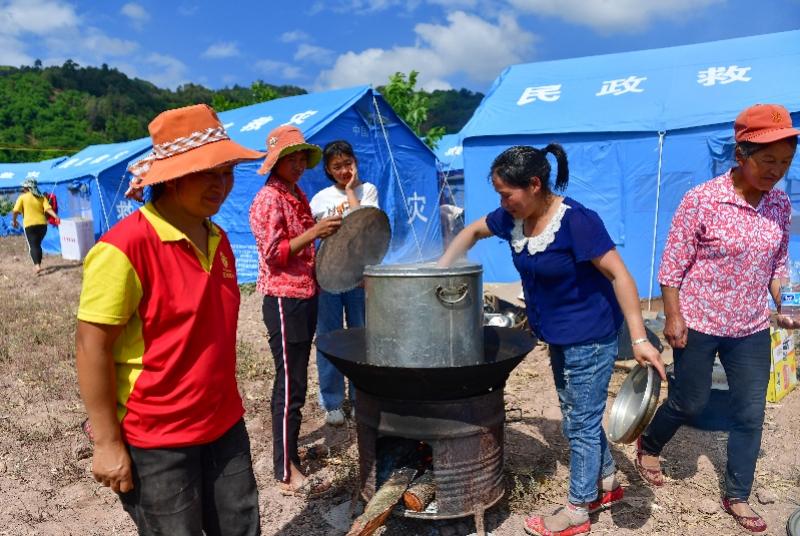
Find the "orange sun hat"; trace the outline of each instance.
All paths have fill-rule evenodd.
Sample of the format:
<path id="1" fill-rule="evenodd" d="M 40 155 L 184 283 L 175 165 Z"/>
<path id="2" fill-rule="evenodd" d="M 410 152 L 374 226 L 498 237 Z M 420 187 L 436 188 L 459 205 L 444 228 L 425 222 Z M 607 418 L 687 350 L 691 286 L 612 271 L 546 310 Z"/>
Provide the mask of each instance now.
<path id="1" fill-rule="evenodd" d="M 263 164 L 258 171 L 258 174 L 263 175 L 268 174 L 280 158 L 294 152 L 306 150 L 308 155 L 307 162 L 307 168 L 313 168 L 318 164 L 322 157 L 322 149 L 318 146 L 313 144 L 307 143 L 302 133 L 297 127 L 290 125 L 282 125 L 271 131 L 267 137 L 267 156 Z"/>
<path id="2" fill-rule="evenodd" d="M 236 163 L 264 158 L 264 153 L 249 149 L 231 140 L 213 108 L 203 103 L 162 112 L 151 121 L 148 127 L 153 145 L 152 152 L 141 159 L 129 165 L 128 170 L 133 177 L 131 181 L 131 189 L 138 190 L 146 186 L 173 180 L 193 173 Z"/>
<path id="3" fill-rule="evenodd" d="M 768 143 L 799 135 L 800 131 L 793 127 L 791 116 L 786 108 L 777 104 L 757 104 L 747 108 L 739 114 L 734 123 L 735 139 L 738 142 Z"/>

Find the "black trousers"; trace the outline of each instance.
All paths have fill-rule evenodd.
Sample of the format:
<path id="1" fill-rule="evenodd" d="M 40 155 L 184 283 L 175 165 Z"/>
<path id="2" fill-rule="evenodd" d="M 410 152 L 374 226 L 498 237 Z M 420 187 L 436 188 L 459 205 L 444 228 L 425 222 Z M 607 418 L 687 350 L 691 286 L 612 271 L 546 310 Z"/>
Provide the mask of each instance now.
<path id="1" fill-rule="evenodd" d="M 208 444 L 181 448 L 145 449 L 128 446 L 133 468 L 134 490 L 119 495 L 124 508 L 131 516 L 141 536 L 255 536 L 260 534 L 260 526 L 257 488 L 251 462 L 250 444 L 244 421 L 240 420 L 220 438 Z"/>
<path id="2" fill-rule="evenodd" d="M 41 265 L 43 254 L 42 247 L 42 243 L 47 231 L 47 227 L 46 223 L 41 225 L 33 225 L 25 227 L 24 231 L 29 248 L 30 255 L 35 266 L 36 265 Z"/>
<path id="3" fill-rule="evenodd" d="M 271 407 L 273 442 L 273 459 L 275 479 L 287 483 L 290 476 L 290 463 L 300 466 L 298 450 L 298 442 L 302 417 L 302 408 L 306 400 L 307 386 L 307 373 L 310 351 L 317 321 L 317 296 L 307 299 L 287 298 L 264 296 L 262 308 L 263 319 L 269 335 L 269 344 L 275 366 L 275 375 L 272 392 Z"/>
<path id="4" fill-rule="evenodd" d="M 642 436 L 642 447 L 646 452 L 658 454 L 679 428 L 704 409 L 711 393 L 713 363 L 717 352 L 726 373 L 730 396 L 732 424 L 727 443 L 727 464 L 725 478 L 725 495 L 730 498 L 748 499 L 751 491 L 761 440 L 770 370 L 770 335 L 769 328 L 741 338 L 714 336 L 689 329 L 686 347 L 673 350 L 675 371 L 674 389 L 670 389 L 668 400 L 660 406 L 648 428 Z"/>

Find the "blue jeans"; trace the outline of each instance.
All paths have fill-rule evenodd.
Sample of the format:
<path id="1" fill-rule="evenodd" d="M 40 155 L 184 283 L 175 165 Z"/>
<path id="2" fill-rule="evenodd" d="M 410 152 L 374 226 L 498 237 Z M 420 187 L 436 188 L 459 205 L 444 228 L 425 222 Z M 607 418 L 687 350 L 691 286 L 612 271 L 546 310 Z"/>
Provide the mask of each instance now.
<path id="1" fill-rule="evenodd" d="M 667 401 L 659 407 L 652 421 L 642 437 L 642 449 L 657 456 L 681 426 L 704 410 L 711 393 L 713 361 L 718 352 L 728 380 L 732 424 L 727 441 L 727 463 L 725 479 L 725 495 L 730 498 L 748 499 L 752 488 L 755 469 L 760 446 L 770 368 L 770 335 L 767 329 L 739 338 L 708 335 L 689 329 L 686 347 L 682 349 L 674 349 L 674 361 L 675 383 L 671 386 Z"/>
<path id="2" fill-rule="evenodd" d="M 568 501 L 574 504 L 587 503 L 598 498 L 598 480 L 614 474 L 616 467 L 610 452 L 602 423 L 607 397 L 608 387 L 618 349 L 617 338 L 615 334 L 608 338 L 591 343 L 578 345 L 550 346 L 551 364 L 563 418 L 562 430 L 570 445 L 570 479 Z"/>
<path id="3" fill-rule="evenodd" d="M 343 293 L 335 294 L 321 290 L 319 296 L 317 335 L 322 335 L 343 328 L 343 315 L 346 320 L 348 328 L 364 327 L 365 323 L 365 294 L 363 288 L 359 287 Z M 319 395 L 320 403 L 326 411 L 330 411 L 341 408 L 345 396 L 344 385 L 344 377 L 335 366 L 317 349 L 317 362 L 319 385 Z M 352 401 L 355 395 L 352 383 L 349 387 L 349 396 Z"/>

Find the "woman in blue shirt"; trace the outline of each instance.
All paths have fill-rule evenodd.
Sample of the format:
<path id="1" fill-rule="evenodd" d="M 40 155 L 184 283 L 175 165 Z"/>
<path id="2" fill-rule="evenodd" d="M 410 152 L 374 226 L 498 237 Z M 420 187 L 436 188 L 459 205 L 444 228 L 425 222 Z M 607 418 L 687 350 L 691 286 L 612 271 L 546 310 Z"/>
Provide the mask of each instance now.
<path id="1" fill-rule="evenodd" d="M 439 262 L 439 266 L 447 266 L 467 252 L 479 239 L 497 236 L 509 242 L 513 262 L 521 277 L 529 323 L 536 336 L 549 344 L 552 369 L 563 417 L 563 432 L 570 444 L 570 478 L 568 503 L 552 515 L 526 518 L 525 531 L 543 536 L 564 536 L 590 532 L 589 513 L 606 507 L 622 498 L 623 490 L 614 477 L 616 468 L 610 453 L 602 425 L 608 386 L 617 352 L 617 334 L 624 317 L 630 329 L 635 359 L 642 364 L 651 363 L 666 380 L 660 354 L 647 340 L 635 283 L 627 270 L 599 216 L 573 199 L 555 194 L 551 189 L 548 153 L 554 156 L 558 165 L 555 191 L 566 189 L 569 177 L 566 153 L 559 144 L 551 144 L 542 150 L 527 146 L 512 146 L 497 157 L 491 167 L 491 181 L 501 200 L 501 207 L 471 224 L 457 235 Z"/>

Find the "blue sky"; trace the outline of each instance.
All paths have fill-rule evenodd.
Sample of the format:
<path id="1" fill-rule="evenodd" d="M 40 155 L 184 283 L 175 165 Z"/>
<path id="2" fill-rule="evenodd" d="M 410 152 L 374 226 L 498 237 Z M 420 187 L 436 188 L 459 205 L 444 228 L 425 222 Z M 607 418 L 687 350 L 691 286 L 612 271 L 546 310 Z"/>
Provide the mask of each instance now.
<path id="1" fill-rule="evenodd" d="M 69 57 L 81 65 L 106 64 L 169 89 L 190 81 L 214 88 L 237 84 L 248 85 L 257 78 L 273 84 L 292 84 L 314 91 L 364 84 L 383 85 L 392 72 L 418 70 L 420 84 L 427 89 L 466 88 L 484 93 L 506 65 L 678 45 L 796 29 L 800 29 L 800 0 L 539 0 L 266 0 L 189 1 L 140 0 L 130 1 L 0 0 L 0 66 L 30 64 L 37 58 L 48 64 L 60 64 Z"/>

